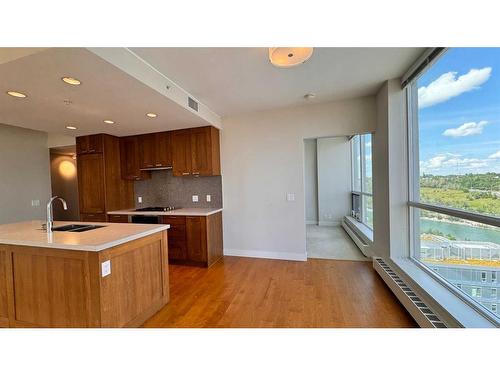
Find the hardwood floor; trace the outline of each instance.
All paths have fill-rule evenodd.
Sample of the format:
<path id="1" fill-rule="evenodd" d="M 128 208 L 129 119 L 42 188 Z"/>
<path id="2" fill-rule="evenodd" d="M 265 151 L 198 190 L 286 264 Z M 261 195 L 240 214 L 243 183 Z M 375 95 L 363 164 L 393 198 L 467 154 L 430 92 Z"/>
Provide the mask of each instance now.
<path id="1" fill-rule="evenodd" d="M 175 265 L 170 265 L 170 286 L 171 302 L 145 323 L 144 327 L 306 327 L 416 327 L 417 325 L 372 268 L 372 263 L 361 261 L 345 261 L 310 259 L 306 262 L 300 262 L 232 257 L 226 257 L 208 269 Z"/>

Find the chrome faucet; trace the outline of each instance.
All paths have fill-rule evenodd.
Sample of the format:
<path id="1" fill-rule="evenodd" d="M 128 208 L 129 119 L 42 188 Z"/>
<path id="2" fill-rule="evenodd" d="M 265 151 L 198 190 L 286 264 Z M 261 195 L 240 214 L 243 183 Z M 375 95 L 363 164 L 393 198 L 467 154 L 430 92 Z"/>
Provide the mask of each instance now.
<path id="1" fill-rule="evenodd" d="M 55 200 L 59 200 L 62 202 L 64 210 L 67 210 L 67 205 L 66 201 L 62 198 L 57 196 L 55 196 L 51 198 L 47 204 L 47 218 L 46 229 L 47 233 L 51 233 L 52 232 L 53 222 L 53 212 L 52 207 L 54 199 Z"/>

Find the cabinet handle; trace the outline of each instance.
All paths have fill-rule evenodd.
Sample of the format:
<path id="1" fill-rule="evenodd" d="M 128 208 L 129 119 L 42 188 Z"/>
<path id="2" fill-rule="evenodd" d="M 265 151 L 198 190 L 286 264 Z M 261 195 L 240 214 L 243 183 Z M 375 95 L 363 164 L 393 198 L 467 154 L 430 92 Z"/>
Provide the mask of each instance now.
<path id="1" fill-rule="evenodd" d="M 162 164 L 160 163 L 156 164 L 154 165 L 156 166 L 162 166 Z"/>
<path id="2" fill-rule="evenodd" d="M 187 172 L 183 172 L 182 175 L 188 175 L 191 173 Z"/>
<path id="3" fill-rule="evenodd" d="M 91 149 L 91 150 L 88 151 L 90 152 L 95 152 L 95 149 Z"/>
<path id="4" fill-rule="evenodd" d="M 147 164 L 147 167 L 153 167 L 153 165 L 151 164 Z"/>
<path id="5" fill-rule="evenodd" d="M 194 175 L 198 175 L 201 173 L 199 172 L 193 172 Z"/>

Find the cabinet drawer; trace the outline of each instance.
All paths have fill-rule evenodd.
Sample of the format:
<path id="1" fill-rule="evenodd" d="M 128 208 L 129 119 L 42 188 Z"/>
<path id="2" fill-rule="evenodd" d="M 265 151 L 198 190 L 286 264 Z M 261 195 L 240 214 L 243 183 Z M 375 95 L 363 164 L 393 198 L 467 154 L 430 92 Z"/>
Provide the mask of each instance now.
<path id="1" fill-rule="evenodd" d="M 185 226 L 186 224 L 186 217 L 182 216 L 163 216 L 162 219 L 162 223 L 166 224 L 175 225 L 181 225 Z"/>
<path id="2" fill-rule="evenodd" d="M 108 222 L 119 223 L 127 223 L 129 222 L 129 218 L 128 215 L 108 215 Z"/>
<path id="3" fill-rule="evenodd" d="M 88 222 L 106 222 L 106 214 L 82 214 L 80 215 L 81 221 Z"/>

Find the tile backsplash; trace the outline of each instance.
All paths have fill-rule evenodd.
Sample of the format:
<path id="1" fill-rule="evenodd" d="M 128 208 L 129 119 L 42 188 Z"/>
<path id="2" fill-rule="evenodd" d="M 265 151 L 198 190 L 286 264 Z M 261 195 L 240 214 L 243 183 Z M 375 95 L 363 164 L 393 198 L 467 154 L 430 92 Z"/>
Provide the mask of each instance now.
<path id="1" fill-rule="evenodd" d="M 151 179 L 135 182 L 135 202 L 136 208 L 152 206 L 172 206 L 186 208 L 222 208 L 222 176 L 198 177 L 189 176 L 181 177 L 174 177 L 171 170 L 160 170 L 151 172 Z M 199 202 L 192 202 L 192 195 L 199 195 Z M 211 202 L 206 202 L 206 194 L 211 195 Z M 142 196 L 142 203 L 137 202 L 138 196 Z"/>

